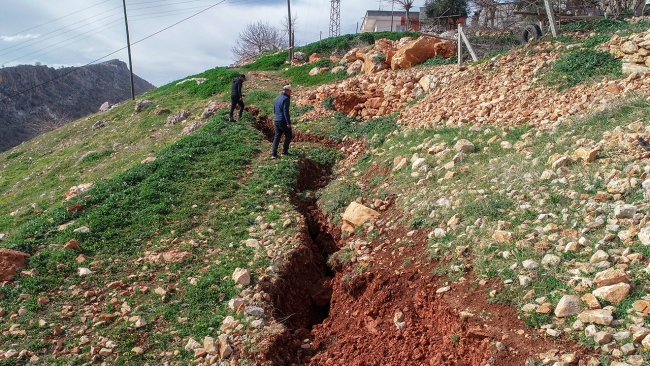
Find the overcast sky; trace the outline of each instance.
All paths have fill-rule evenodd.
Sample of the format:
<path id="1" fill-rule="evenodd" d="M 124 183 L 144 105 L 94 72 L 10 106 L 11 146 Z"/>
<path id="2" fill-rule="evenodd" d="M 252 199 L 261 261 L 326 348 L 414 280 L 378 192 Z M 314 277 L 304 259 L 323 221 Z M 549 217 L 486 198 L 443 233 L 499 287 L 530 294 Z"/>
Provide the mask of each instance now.
<path id="1" fill-rule="evenodd" d="M 234 62 L 231 49 L 240 32 L 247 24 L 261 20 L 279 28 L 283 19 L 287 14 L 287 0 L 127 0 L 131 42 L 134 43 L 190 16 L 212 5 L 218 5 L 186 21 L 132 46 L 134 73 L 157 86 L 218 66 L 226 66 Z M 126 46 L 122 0 L 0 0 L 0 63 L 6 67 L 39 62 L 52 67 L 84 65 Z M 324 38 L 328 36 L 331 0 L 291 0 L 292 13 L 297 14 L 296 45 L 318 41 L 321 30 Z M 341 34 L 355 33 L 367 10 L 390 10 L 390 2 L 375 0 L 340 0 Z M 119 59 L 128 62 L 127 50 L 122 50 L 101 60 Z M 416 7 L 425 4 L 416 0 Z"/>

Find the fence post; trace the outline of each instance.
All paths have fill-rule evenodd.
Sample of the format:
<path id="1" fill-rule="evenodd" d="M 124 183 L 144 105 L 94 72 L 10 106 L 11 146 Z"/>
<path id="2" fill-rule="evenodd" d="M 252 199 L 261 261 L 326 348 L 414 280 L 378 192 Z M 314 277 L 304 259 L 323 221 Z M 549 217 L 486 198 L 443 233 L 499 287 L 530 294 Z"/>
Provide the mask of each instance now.
<path id="1" fill-rule="evenodd" d="M 457 50 L 458 65 L 459 67 L 462 66 L 462 39 L 461 35 L 462 29 L 462 25 L 458 24 L 458 28 L 457 47 L 458 52 Z"/>
<path id="2" fill-rule="evenodd" d="M 558 35 L 557 27 L 556 22 L 555 16 L 553 12 L 553 9 L 550 3 L 550 0 L 544 0 L 545 6 L 551 29 L 553 37 L 557 37 Z"/>

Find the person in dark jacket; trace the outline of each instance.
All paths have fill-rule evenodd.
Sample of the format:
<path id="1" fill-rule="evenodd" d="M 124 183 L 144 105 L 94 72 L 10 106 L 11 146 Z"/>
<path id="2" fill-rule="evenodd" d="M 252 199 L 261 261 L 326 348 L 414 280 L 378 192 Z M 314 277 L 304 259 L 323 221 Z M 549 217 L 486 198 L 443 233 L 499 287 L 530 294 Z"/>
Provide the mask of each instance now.
<path id="1" fill-rule="evenodd" d="M 291 121 L 289 113 L 290 99 L 292 92 L 291 85 L 285 85 L 282 92 L 274 101 L 274 121 L 275 133 L 271 155 L 272 160 L 277 158 L 277 152 L 279 143 L 283 133 L 285 137 L 282 153 L 283 157 L 289 155 L 289 146 L 292 139 Z"/>
<path id="2" fill-rule="evenodd" d="M 246 75 L 242 74 L 237 77 L 233 79 L 231 91 L 231 105 L 229 118 L 229 122 L 236 122 L 233 117 L 233 114 L 236 107 L 238 105 L 240 109 L 239 110 L 238 121 L 242 118 L 244 107 L 242 88 L 243 83 L 246 79 Z"/>

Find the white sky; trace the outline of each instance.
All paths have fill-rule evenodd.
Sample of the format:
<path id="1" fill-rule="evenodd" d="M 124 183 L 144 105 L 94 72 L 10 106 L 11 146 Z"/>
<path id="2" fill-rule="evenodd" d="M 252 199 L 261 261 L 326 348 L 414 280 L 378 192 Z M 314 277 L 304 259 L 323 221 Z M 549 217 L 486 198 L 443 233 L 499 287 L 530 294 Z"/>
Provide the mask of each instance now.
<path id="1" fill-rule="evenodd" d="M 126 46 L 122 0 L 0 0 L 0 64 L 6 67 L 39 62 L 52 67 L 84 65 Z M 261 20 L 279 28 L 287 12 L 287 0 L 225 0 L 221 4 L 163 32 L 132 46 L 133 68 L 136 74 L 157 86 L 218 66 L 227 66 L 233 62 L 231 50 L 240 31 L 248 24 Z M 221 1 L 217 0 L 127 0 L 131 43 L 133 43 Z M 297 15 L 296 46 L 318 41 L 321 30 L 324 38 L 328 37 L 331 0 L 291 0 L 291 12 Z M 341 34 L 355 33 L 367 10 L 377 10 L 380 6 L 380 0 L 341 0 Z M 128 63 L 127 50 L 122 50 L 102 60 L 119 59 Z M 390 4 L 385 0 L 381 4 L 382 10 L 390 10 Z M 415 3 L 418 7 L 424 4 L 422 0 Z"/>

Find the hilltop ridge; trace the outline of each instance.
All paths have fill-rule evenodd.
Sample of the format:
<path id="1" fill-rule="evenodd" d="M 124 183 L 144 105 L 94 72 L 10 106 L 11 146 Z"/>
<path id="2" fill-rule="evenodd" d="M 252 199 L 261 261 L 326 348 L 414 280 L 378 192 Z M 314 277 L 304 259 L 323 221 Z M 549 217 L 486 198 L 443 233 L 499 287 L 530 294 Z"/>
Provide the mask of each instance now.
<path id="1" fill-rule="evenodd" d="M 0 143 L 0 151 L 4 151 L 40 134 L 48 131 L 86 115 L 97 112 L 103 103 L 115 104 L 131 98 L 129 69 L 124 62 L 117 60 L 110 60 L 105 62 L 78 68 L 74 67 L 54 68 L 46 66 L 19 65 L 0 69 L 0 126 L 3 131 L 3 137 Z M 154 86 L 136 75 L 134 79 L 136 94 L 141 94 L 154 88 Z M 41 83 L 45 84 L 30 90 Z M 25 90 L 29 90 L 23 93 L 16 94 Z"/>

